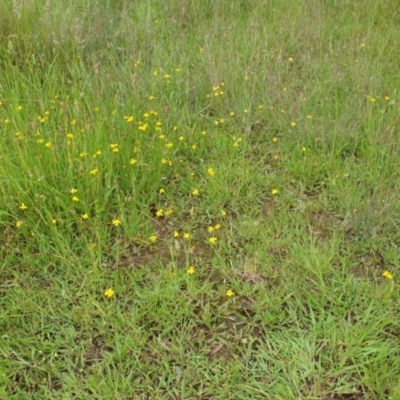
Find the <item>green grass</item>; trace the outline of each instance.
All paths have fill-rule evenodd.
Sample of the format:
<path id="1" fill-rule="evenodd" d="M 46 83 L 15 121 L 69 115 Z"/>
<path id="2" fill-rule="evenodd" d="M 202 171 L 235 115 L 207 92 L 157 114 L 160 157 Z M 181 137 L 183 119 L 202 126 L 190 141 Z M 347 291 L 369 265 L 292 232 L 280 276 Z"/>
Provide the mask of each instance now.
<path id="1" fill-rule="evenodd" d="M 0 399 L 35 399 L 200 399 L 321 399 L 325 400 L 400 399 L 399 289 L 400 223 L 399 121 L 398 26 L 400 19 L 397 4 L 380 0 L 311 2 L 303 0 L 277 2 L 253 1 L 71 1 L 65 2 L 20 0 L 0 4 L 0 229 Z M 114 293 L 109 299 L 105 293 L 110 287 Z"/>

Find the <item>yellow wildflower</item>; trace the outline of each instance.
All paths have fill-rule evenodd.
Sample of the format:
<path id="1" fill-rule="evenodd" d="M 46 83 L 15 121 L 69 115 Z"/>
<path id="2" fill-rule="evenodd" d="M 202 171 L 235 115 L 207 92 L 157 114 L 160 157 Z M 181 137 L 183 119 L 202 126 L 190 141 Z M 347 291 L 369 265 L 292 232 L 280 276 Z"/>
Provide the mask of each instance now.
<path id="1" fill-rule="evenodd" d="M 191 236 L 190 233 L 184 233 L 183 236 L 183 238 L 187 240 L 190 239 Z"/>
<path id="2" fill-rule="evenodd" d="M 386 272 L 383 272 L 382 276 L 383 276 L 389 280 L 393 280 L 393 274 L 388 271 L 384 271 Z"/>
<path id="3" fill-rule="evenodd" d="M 112 222 L 113 225 L 117 227 L 122 224 L 122 221 L 119 219 L 113 219 Z"/>
<path id="4" fill-rule="evenodd" d="M 163 209 L 159 209 L 158 211 L 157 209 L 156 215 L 157 217 L 161 217 L 164 216 L 164 212 Z"/>
<path id="5" fill-rule="evenodd" d="M 104 295 L 108 298 L 109 298 L 113 297 L 115 293 L 113 289 L 112 288 L 108 288 L 104 293 Z"/>
<path id="6" fill-rule="evenodd" d="M 89 219 L 89 215 L 90 214 L 86 213 L 82 215 L 82 219 L 86 220 Z"/>
<path id="7" fill-rule="evenodd" d="M 234 292 L 230 289 L 226 291 L 226 295 L 227 297 L 231 297 L 234 296 Z"/>
<path id="8" fill-rule="evenodd" d="M 137 164 L 137 160 L 133 158 L 130 160 L 130 165 L 134 165 Z"/>
<path id="9" fill-rule="evenodd" d="M 214 244 L 216 243 L 218 239 L 216 238 L 218 237 L 213 236 L 209 238 L 209 243 Z"/>
<path id="10" fill-rule="evenodd" d="M 174 231 L 173 234 L 174 238 L 178 238 L 180 235 L 178 231 Z"/>
<path id="11" fill-rule="evenodd" d="M 79 202 L 79 198 L 77 196 L 73 196 L 72 199 L 72 201 L 77 202 Z"/>
<path id="12" fill-rule="evenodd" d="M 210 176 L 214 176 L 215 174 L 215 170 L 212 168 L 208 168 L 208 170 L 207 171 Z"/>
<path id="13" fill-rule="evenodd" d="M 197 189 L 195 189 L 192 191 L 192 195 L 197 196 L 199 195 L 199 190 Z"/>
<path id="14" fill-rule="evenodd" d="M 279 193 L 278 189 L 274 189 L 276 188 L 272 189 L 271 193 L 273 194 L 271 195 L 277 195 Z"/>
<path id="15" fill-rule="evenodd" d="M 91 176 L 92 175 L 96 175 L 98 173 L 98 169 L 94 169 L 90 171 Z"/>
<path id="16" fill-rule="evenodd" d="M 19 207 L 20 210 L 26 210 L 28 208 L 25 204 L 25 203 L 22 202 Z"/>
<path id="17" fill-rule="evenodd" d="M 17 221 L 16 223 L 16 227 L 19 228 L 22 226 L 23 222 L 21 221 Z"/>
<path id="18" fill-rule="evenodd" d="M 155 235 L 153 235 L 149 237 L 149 239 L 151 243 L 155 243 L 157 240 L 157 236 Z"/>
<path id="19" fill-rule="evenodd" d="M 188 268 L 187 273 L 190 275 L 196 274 L 194 273 L 196 272 L 194 267 L 192 266 Z"/>

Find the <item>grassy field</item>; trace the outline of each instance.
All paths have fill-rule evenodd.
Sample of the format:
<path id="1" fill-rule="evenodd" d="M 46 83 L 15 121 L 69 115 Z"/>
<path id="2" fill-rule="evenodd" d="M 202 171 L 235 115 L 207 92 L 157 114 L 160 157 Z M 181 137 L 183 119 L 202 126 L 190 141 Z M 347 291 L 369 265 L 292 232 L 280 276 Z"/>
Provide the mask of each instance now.
<path id="1" fill-rule="evenodd" d="M 135 1 L 113 0 L 13 0 L 0 3 L 0 316 L 0 399 L 119 400 L 306 399 L 325 400 L 400 399 L 400 304 L 399 300 L 400 230 L 399 20 L 399 2 L 379 0 L 273 1 L 259 0 Z"/>

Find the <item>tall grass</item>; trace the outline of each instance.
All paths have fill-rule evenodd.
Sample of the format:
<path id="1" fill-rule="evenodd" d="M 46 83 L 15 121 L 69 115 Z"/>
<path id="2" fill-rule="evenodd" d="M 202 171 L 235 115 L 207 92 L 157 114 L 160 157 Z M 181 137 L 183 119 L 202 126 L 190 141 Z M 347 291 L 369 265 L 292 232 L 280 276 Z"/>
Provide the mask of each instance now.
<path id="1" fill-rule="evenodd" d="M 399 53 L 397 4 L 381 1 L 327 2 L 199 1 L 22 1 L 0 3 L 0 225 L 2 230 L 0 278 L 0 397 L 7 399 L 400 399 L 398 251 L 399 242 L 398 91 L 400 80 L 396 69 Z"/>

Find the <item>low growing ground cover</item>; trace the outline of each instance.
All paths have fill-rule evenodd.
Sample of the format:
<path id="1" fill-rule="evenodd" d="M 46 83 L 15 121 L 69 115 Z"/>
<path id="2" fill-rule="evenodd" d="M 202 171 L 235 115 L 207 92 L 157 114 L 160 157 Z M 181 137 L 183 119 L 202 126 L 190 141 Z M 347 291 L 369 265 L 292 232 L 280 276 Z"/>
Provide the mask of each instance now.
<path id="1" fill-rule="evenodd" d="M 400 399 L 399 284 L 399 82 L 398 68 L 400 15 L 396 2 L 376 1 L 210 1 L 22 1 L 0 4 L 0 257 L 0 399 L 284 399 Z"/>

